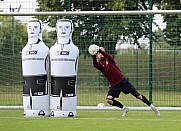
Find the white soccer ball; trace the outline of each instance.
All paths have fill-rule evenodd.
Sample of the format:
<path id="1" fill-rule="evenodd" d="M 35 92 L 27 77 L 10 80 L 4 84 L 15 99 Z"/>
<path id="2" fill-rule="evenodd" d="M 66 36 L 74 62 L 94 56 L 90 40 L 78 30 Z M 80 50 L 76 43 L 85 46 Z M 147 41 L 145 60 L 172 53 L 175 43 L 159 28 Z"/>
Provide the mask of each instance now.
<path id="1" fill-rule="evenodd" d="M 96 106 L 100 108 L 101 108 L 105 107 L 104 103 L 100 103 Z"/>
<path id="2" fill-rule="evenodd" d="M 98 52 L 99 48 L 100 47 L 94 44 L 93 44 L 89 46 L 88 50 L 91 55 L 96 55 Z"/>

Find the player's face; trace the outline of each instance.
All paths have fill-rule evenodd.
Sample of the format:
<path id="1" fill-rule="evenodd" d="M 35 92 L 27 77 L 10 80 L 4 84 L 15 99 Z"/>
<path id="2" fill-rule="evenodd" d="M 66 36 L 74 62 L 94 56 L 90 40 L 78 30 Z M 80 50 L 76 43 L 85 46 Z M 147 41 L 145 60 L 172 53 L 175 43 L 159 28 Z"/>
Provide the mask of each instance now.
<path id="1" fill-rule="evenodd" d="M 70 37 L 71 31 L 71 23 L 69 22 L 58 22 L 57 27 L 57 33 L 59 37 Z"/>
<path id="2" fill-rule="evenodd" d="M 105 57 L 100 53 L 98 53 L 98 57 L 100 61 L 101 60 Z"/>
<path id="3" fill-rule="evenodd" d="M 29 38 L 30 37 L 35 37 L 39 35 L 40 31 L 40 23 L 38 22 L 29 22 L 27 26 L 27 30 Z"/>

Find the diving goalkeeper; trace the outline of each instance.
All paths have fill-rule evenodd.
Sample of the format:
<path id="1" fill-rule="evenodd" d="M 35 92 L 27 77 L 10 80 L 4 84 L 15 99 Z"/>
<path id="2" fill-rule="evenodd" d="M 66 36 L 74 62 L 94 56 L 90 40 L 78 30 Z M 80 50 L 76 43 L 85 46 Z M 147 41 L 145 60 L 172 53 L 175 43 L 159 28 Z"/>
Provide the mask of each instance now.
<path id="1" fill-rule="evenodd" d="M 106 100 L 107 103 L 113 106 L 116 106 L 122 109 L 123 111 L 122 116 L 126 116 L 126 115 L 129 110 L 129 108 L 118 101 L 114 99 L 117 98 L 118 98 L 121 92 L 125 93 L 123 94 L 128 94 L 130 93 L 135 97 L 140 100 L 147 105 L 150 106 L 157 116 L 160 116 L 160 113 L 150 101 L 143 95 L 139 94 L 135 87 L 127 80 L 122 72 L 118 67 L 115 62 L 114 58 L 109 54 L 107 53 L 103 47 L 100 47 L 96 45 L 91 45 L 88 50 L 90 54 L 91 54 L 93 59 L 93 63 L 94 67 L 101 71 L 104 76 L 106 77 L 109 82 L 110 85 Z M 98 57 L 98 62 L 97 60 Z"/>

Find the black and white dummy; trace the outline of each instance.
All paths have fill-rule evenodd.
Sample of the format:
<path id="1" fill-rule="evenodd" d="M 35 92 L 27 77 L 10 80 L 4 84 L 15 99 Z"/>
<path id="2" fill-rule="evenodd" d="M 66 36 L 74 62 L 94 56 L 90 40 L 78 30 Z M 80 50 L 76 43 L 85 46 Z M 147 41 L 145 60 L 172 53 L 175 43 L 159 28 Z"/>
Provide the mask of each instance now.
<path id="1" fill-rule="evenodd" d="M 27 117 L 43 117 L 50 116 L 49 99 L 49 93 L 48 84 L 49 86 L 48 77 L 48 71 L 49 65 L 48 67 L 49 55 L 49 49 L 44 43 L 42 39 L 42 30 L 43 24 L 42 26 L 42 21 L 37 19 L 33 19 L 28 22 L 27 25 L 28 41 L 24 48 L 22 50 L 22 63 L 23 83 L 23 100 L 24 116 Z"/>
<path id="2" fill-rule="evenodd" d="M 77 73 L 78 65 L 79 51 L 78 47 L 74 45 L 72 41 L 73 25 L 72 21 L 68 19 L 59 19 L 56 24 L 57 40 L 55 44 L 50 48 L 50 59 L 51 79 L 50 100 L 50 116 L 55 117 L 75 117 L 76 115 L 77 99 Z"/>

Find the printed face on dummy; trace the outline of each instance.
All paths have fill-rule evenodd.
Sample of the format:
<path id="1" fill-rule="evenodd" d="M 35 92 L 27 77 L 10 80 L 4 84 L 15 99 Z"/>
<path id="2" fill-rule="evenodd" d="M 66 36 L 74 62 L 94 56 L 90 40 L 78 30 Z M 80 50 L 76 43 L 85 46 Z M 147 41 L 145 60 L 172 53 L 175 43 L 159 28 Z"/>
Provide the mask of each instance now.
<path id="1" fill-rule="evenodd" d="M 57 23 L 57 33 L 59 37 L 70 37 L 72 29 L 71 28 L 71 23 L 69 22 L 63 21 L 61 21 Z"/>
<path id="2" fill-rule="evenodd" d="M 36 22 L 29 22 L 27 26 L 28 37 L 37 37 L 40 33 L 40 23 L 35 21 Z"/>

